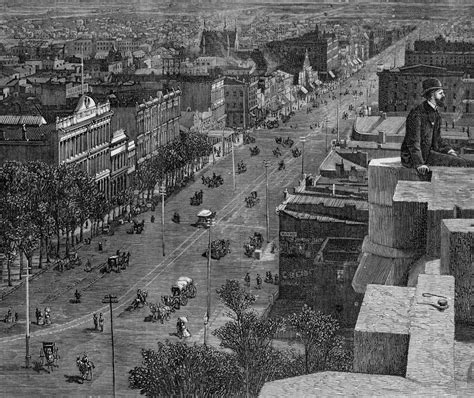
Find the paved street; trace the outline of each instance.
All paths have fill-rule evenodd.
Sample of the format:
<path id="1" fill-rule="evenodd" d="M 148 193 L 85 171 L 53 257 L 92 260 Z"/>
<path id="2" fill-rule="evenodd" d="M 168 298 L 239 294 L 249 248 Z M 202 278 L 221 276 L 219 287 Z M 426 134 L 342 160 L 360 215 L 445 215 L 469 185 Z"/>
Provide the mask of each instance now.
<path id="1" fill-rule="evenodd" d="M 228 279 L 242 279 L 248 270 L 252 277 L 252 292 L 258 295 L 257 307 L 265 308 L 277 287 L 264 283 L 262 291 L 255 290 L 255 279 L 257 272 L 264 278 L 266 270 L 274 272 L 277 268 L 277 259 L 267 250 L 262 260 L 253 260 L 244 256 L 242 245 L 253 232 L 261 232 L 265 237 L 265 171 L 262 160 L 267 159 L 272 163 L 268 170 L 270 229 L 270 240 L 277 241 L 278 221 L 274 209 L 283 200 L 283 189 L 295 186 L 301 176 L 301 158 L 293 158 L 290 151 L 284 150 L 286 170 L 277 171 L 278 159 L 271 154 L 276 145 L 274 138 L 280 136 L 293 138 L 300 149 L 299 137 L 307 136 L 304 155 L 305 172 L 317 175 L 317 168 L 325 155 L 325 125 L 313 130 L 308 128 L 311 123 L 328 119 L 328 133 L 335 127 L 336 103 L 325 94 L 328 103 L 307 114 L 304 107 L 285 126 L 272 130 L 257 130 L 255 134 L 261 153 L 251 158 L 248 146 L 235 147 L 235 163 L 243 159 L 247 164 L 247 172 L 236 176 L 236 191 L 233 190 L 231 155 L 205 170 L 204 175 L 221 174 L 225 184 L 212 190 L 202 185 L 200 175 L 196 181 L 166 202 L 165 231 L 166 258 L 161 253 L 161 218 L 160 207 L 155 213 L 156 223 L 150 223 L 151 211 L 137 217 L 145 220 L 145 232 L 140 235 L 130 235 L 125 232 L 129 224 L 122 225 L 114 235 L 94 239 L 91 246 L 83 246 L 78 252 L 83 259 L 90 257 L 95 267 L 104 261 L 118 249 L 131 252 L 130 266 L 124 272 L 101 275 L 97 268 L 90 274 L 79 268 L 59 273 L 50 269 L 30 284 L 30 318 L 34 321 L 35 308 L 51 307 L 53 324 L 48 327 L 31 326 L 31 349 L 32 361 L 38 360 L 41 341 L 56 341 L 60 350 L 60 367 L 51 374 L 24 369 L 24 317 L 25 287 L 20 288 L 0 303 L 0 314 L 4 314 L 9 307 L 20 314 L 20 323 L 8 328 L 2 324 L 0 339 L 3 354 L 0 360 L 0 379 L 3 396 L 34 394 L 38 396 L 81 396 L 85 395 L 110 396 L 112 392 L 111 375 L 110 315 L 107 306 L 102 303 L 103 296 L 110 293 L 118 296 L 119 303 L 114 305 L 114 326 L 117 391 L 119 396 L 139 396 L 138 391 L 128 390 L 128 371 L 141 361 L 140 348 L 154 348 L 157 340 L 168 338 L 175 340 L 176 318 L 183 315 L 187 316 L 193 341 L 203 342 L 203 318 L 206 308 L 206 258 L 202 256 L 208 242 L 208 231 L 192 227 L 199 210 L 206 208 L 217 211 L 217 225 L 211 229 L 212 239 L 230 239 L 232 252 L 219 260 L 212 260 L 212 303 L 211 330 L 223 323 L 223 307 L 217 302 L 215 290 Z M 134 298 L 138 288 L 148 290 L 148 302 L 160 302 L 160 296 L 170 294 L 170 288 L 180 275 L 194 278 L 198 288 L 198 295 L 173 315 L 172 320 L 164 325 L 142 321 L 150 311 L 146 308 L 131 312 L 124 311 Z M 93 381 L 78 385 L 73 377 L 79 375 L 74 359 L 85 351 L 96 366 Z M 104 334 L 93 330 L 92 317 L 93 312 L 102 312 L 106 318 Z M 389 57 L 392 46 L 377 58 L 370 61 L 364 85 L 374 79 L 375 66 L 379 57 Z M 340 117 L 351 103 L 358 104 L 366 100 L 347 95 L 341 97 Z M 257 191 L 261 202 L 253 208 L 246 208 L 244 199 L 252 191 Z M 189 198 L 201 188 L 205 192 L 202 206 L 190 206 Z M 81 304 L 70 303 L 76 288 L 84 294 Z M 181 224 L 171 223 L 171 216 L 176 209 L 181 214 Z M 358 78 L 357 74 L 342 87 L 355 86 Z M 98 252 L 97 243 L 100 238 L 104 243 L 104 252 Z M 350 120 L 339 126 L 342 132 L 351 124 Z M 376 98 L 375 85 L 369 103 Z M 216 339 L 211 339 L 211 344 L 217 344 Z"/>

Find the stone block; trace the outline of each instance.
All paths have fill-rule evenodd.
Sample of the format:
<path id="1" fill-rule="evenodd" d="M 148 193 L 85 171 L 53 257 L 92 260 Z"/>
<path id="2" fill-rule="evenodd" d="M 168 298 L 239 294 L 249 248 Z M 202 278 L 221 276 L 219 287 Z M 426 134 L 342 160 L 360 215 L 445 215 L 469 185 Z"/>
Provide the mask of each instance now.
<path id="1" fill-rule="evenodd" d="M 361 257 L 358 267 L 352 281 L 352 286 L 357 293 L 364 293 L 369 284 L 391 285 L 400 286 L 406 286 L 408 278 L 408 270 L 415 259 L 408 257 L 403 257 L 395 258 L 380 256 L 375 254 L 364 252 Z"/>
<path id="2" fill-rule="evenodd" d="M 415 169 L 407 168 L 401 165 L 400 157 L 395 157 L 393 158 L 383 158 L 371 160 L 368 169 L 368 196 L 369 203 L 388 206 L 391 206 L 393 197 L 398 181 L 421 181 Z"/>
<path id="3" fill-rule="evenodd" d="M 450 387 L 454 387 L 454 339 L 455 335 L 454 322 L 454 277 L 446 275 L 432 275 L 420 274 L 410 314 L 410 340 L 406 373 L 406 378 L 425 385 L 434 385 Z M 440 310 L 429 304 L 438 304 L 439 296 L 445 297 L 448 303 L 446 309 Z"/>
<path id="4" fill-rule="evenodd" d="M 472 323 L 474 319 L 471 303 L 474 298 L 472 284 L 473 262 L 474 240 L 474 219 L 448 219 L 441 222 L 441 273 L 454 276 L 455 282 L 455 292 L 456 296 L 455 307 L 455 319 L 456 323 Z"/>
<path id="5" fill-rule="evenodd" d="M 354 333 L 354 371 L 361 373 L 379 374 L 405 376 L 409 341 L 410 320 L 409 315 L 409 309 L 415 293 L 415 288 L 388 286 L 368 285 L 358 318 Z"/>

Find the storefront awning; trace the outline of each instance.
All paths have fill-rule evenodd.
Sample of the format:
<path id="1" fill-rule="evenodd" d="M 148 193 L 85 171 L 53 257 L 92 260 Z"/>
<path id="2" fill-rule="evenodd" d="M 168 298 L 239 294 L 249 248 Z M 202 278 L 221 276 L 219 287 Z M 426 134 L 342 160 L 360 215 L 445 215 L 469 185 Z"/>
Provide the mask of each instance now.
<path id="1" fill-rule="evenodd" d="M 330 76 L 334 79 L 335 79 L 335 75 L 330 69 L 328 72 Z"/>

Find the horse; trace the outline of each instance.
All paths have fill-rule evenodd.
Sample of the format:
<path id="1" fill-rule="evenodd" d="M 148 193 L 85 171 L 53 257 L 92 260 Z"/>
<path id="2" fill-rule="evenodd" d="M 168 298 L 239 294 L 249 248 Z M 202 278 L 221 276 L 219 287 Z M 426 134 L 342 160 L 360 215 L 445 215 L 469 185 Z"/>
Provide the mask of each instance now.
<path id="1" fill-rule="evenodd" d="M 93 375 L 93 370 L 95 366 L 91 360 L 84 361 L 79 358 L 77 358 L 76 363 L 77 366 L 81 375 L 82 380 L 88 380 L 92 381 Z"/>
<path id="2" fill-rule="evenodd" d="M 156 304 L 152 303 L 148 303 L 152 315 L 153 322 L 154 321 L 158 320 L 163 324 L 165 320 L 168 321 L 170 320 L 170 314 L 173 310 L 168 306 L 163 305 L 160 303 Z"/>

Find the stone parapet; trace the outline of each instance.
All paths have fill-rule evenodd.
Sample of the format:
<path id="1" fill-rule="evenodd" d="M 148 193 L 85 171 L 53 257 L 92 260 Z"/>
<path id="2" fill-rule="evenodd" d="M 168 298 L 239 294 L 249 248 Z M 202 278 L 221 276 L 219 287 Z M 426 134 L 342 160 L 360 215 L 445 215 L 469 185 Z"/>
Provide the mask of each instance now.
<path id="1" fill-rule="evenodd" d="M 415 288 L 387 286 L 368 285 L 354 332 L 354 362 L 353 367 L 355 372 L 377 374 L 405 376 L 409 341 L 409 328 L 410 324 L 409 311 L 415 292 Z"/>
<path id="2" fill-rule="evenodd" d="M 406 377 L 412 380 L 428 386 L 435 385 L 440 385 L 454 388 L 455 384 L 454 365 L 454 339 L 455 335 L 454 314 L 454 277 L 446 275 L 434 275 L 420 274 L 417 285 L 413 304 L 410 310 L 410 345 L 409 343 Z M 439 299 L 444 297 L 448 304 L 443 310 L 435 307 L 440 305 Z"/>
<path id="3" fill-rule="evenodd" d="M 456 323 L 472 323 L 474 320 L 472 305 L 474 298 L 472 284 L 474 243 L 474 219 L 448 219 L 441 222 L 441 248 L 440 271 L 442 274 L 454 276 L 455 282 L 455 292 L 456 296 L 455 307 L 455 319 Z"/>
<path id="4" fill-rule="evenodd" d="M 423 183 L 414 169 L 407 168 L 401 165 L 400 158 L 385 158 L 372 160 L 369 165 L 369 234 L 366 238 L 362 249 L 363 253 L 356 273 L 353 280 L 353 288 L 359 293 L 364 293 L 367 284 L 373 283 L 404 286 L 407 282 L 409 266 L 420 256 L 421 248 L 425 247 L 420 241 L 419 225 L 424 218 L 425 209 L 417 203 L 396 207 L 393 201 L 393 195 L 399 181 L 415 181 L 419 183 Z"/>
<path id="5" fill-rule="evenodd" d="M 406 180 L 409 181 L 420 181 L 417 171 L 414 169 L 407 168 L 401 165 L 400 157 L 395 157 L 393 158 L 383 158 L 371 160 L 368 169 L 368 187 L 369 203 L 388 206 L 392 206 L 393 197 L 398 181 Z"/>
<path id="6" fill-rule="evenodd" d="M 259 395 L 260 398 L 309 397 L 325 397 L 329 398 L 338 397 L 440 397 L 446 398 L 459 397 L 454 390 L 441 386 L 425 386 L 402 377 L 396 376 L 377 375 L 356 373 L 332 372 L 328 371 L 268 382 L 263 387 Z"/>

